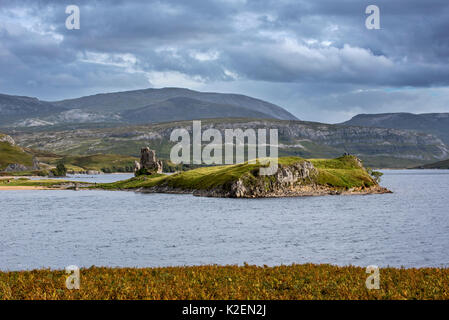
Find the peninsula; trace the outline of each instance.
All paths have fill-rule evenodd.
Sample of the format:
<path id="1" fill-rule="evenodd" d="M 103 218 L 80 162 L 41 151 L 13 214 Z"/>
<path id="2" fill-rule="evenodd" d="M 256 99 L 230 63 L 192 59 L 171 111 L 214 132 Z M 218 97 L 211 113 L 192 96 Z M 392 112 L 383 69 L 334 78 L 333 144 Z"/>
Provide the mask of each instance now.
<path id="1" fill-rule="evenodd" d="M 259 175 L 259 169 L 265 165 L 258 161 L 254 163 L 244 163 L 232 165 L 204 167 L 168 175 L 158 173 L 137 176 L 131 179 L 110 183 L 98 184 L 89 188 L 112 190 L 131 190 L 146 193 L 173 193 L 192 194 L 196 196 L 237 198 L 255 198 L 351 194 L 369 194 L 392 193 L 388 189 L 381 187 L 378 182 L 378 175 L 364 168 L 361 161 L 356 157 L 349 154 L 335 159 L 312 159 L 308 160 L 297 157 L 285 157 L 279 158 L 279 167 L 276 173 L 270 176 Z"/>

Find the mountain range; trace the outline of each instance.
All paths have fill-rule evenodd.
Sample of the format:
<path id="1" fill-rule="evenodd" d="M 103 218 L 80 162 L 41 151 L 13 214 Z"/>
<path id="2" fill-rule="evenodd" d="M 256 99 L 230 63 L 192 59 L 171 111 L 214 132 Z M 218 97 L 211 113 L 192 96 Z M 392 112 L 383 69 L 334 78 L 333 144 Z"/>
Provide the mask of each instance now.
<path id="1" fill-rule="evenodd" d="M 47 126 L 71 123 L 124 123 L 133 124 L 154 123 L 170 121 L 215 118 L 258 118 L 265 119 L 298 120 L 295 116 L 278 106 L 268 102 L 243 95 L 203 92 L 180 88 L 164 88 L 160 89 L 149 89 L 99 94 L 73 99 L 49 102 L 33 98 L 0 94 L 0 127 L 26 127 Z"/>

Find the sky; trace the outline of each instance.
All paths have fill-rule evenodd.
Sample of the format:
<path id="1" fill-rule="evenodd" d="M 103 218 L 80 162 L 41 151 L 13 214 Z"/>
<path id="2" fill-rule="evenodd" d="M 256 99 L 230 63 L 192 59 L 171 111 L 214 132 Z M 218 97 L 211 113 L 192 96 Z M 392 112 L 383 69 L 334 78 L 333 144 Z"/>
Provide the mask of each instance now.
<path id="1" fill-rule="evenodd" d="M 409 112 L 416 113 L 449 112 L 449 0 L 264 0 L 222 0 L 140 1 L 136 0 L 78 1 L 0 0 L 0 93 L 29 96 L 50 101 L 99 93 L 161 87 L 183 87 L 195 90 L 245 94 L 280 105 L 302 120 L 337 123 L 362 113 Z M 77 5 L 80 10 L 80 30 L 66 29 L 67 5 Z M 364 12 L 369 4 L 380 8 L 380 29 L 366 29 L 365 21 L 369 15 Z"/>

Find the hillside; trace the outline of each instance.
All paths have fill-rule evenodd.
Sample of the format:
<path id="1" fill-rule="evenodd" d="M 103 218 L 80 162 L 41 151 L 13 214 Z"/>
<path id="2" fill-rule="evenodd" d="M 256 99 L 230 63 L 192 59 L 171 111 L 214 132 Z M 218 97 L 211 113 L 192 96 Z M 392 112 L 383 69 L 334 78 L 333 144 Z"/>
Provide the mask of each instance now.
<path id="1" fill-rule="evenodd" d="M 24 151 L 21 147 L 17 146 L 12 138 L 4 134 L 0 134 L 0 171 L 4 170 L 8 165 L 13 164 L 20 164 L 27 167 L 33 167 L 33 162 L 32 155 Z"/>
<path id="2" fill-rule="evenodd" d="M 0 94 L 0 125 L 12 125 L 16 121 L 31 118 L 44 118 L 66 110 L 64 107 L 55 105 L 44 101 L 41 101 L 36 98 Z"/>
<path id="3" fill-rule="evenodd" d="M 264 118 L 270 118 L 270 116 L 264 113 L 241 107 L 231 105 L 221 104 L 183 97 L 176 97 L 160 102 L 154 103 L 145 107 L 121 113 L 121 118 L 128 122 L 139 124 L 185 120 L 190 120 L 223 117 L 229 118 L 236 117 L 244 117 L 249 118 L 253 117 Z"/>
<path id="4" fill-rule="evenodd" d="M 423 165 L 416 167 L 416 169 L 449 169 L 449 159 L 447 160 L 445 160 L 434 163 Z"/>
<path id="5" fill-rule="evenodd" d="M 140 160 L 138 158 L 129 156 L 108 154 L 93 154 L 95 155 L 79 156 L 65 156 L 59 159 L 51 161 L 50 163 L 55 164 L 59 161 L 63 162 L 69 170 L 71 169 L 77 171 L 86 171 L 91 170 L 107 172 L 133 172 L 134 166 L 134 161 Z"/>
<path id="6" fill-rule="evenodd" d="M 40 174 L 48 174 L 48 169 L 56 166 L 58 162 L 63 162 L 69 170 L 77 172 L 83 172 L 91 170 L 109 172 L 133 172 L 134 162 L 139 158 L 124 155 L 104 154 L 98 154 L 82 156 L 65 156 L 39 150 L 27 148 L 23 148 L 17 145 L 13 139 L 9 136 L 4 134 L 0 134 L 0 171 L 4 170 L 9 165 L 18 164 L 25 167 L 24 171 L 20 170 L 20 174 L 30 175 L 33 174 L 38 174 L 38 170 L 34 167 L 33 158 L 39 162 L 39 166 L 44 170 Z"/>
<path id="7" fill-rule="evenodd" d="M 449 113 L 436 113 L 422 114 L 400 113 L 387 113 L 383 114 L 361 114 L 354 117 L 350 120 L 343 123 L 343 125 L 372 127 L 413 130 L 432 134 L 440 138 L 445 144 L 449 145 Z"/>
<path id="8" fill-rule="evenodd" d="M 189 100 L 183 99 L 172 100 L 175 98 L 187 98 L 196 100 L 205 103 L 209 103 L 213 105 L 220 105 L 226 113 L 226 108 L 237 107 L 233 109 L 236 113 L 232 117 L 244 117 L 244 115 L 239 113 L 237 109 L 242 109 L 245 114 L 250 110 L 264 114 L 264 118 L 268 118 L 290 120 L 296 120 L 296 117 L 291 114 L 284 109 L 278 106 L 262 100 L 238 94 L 231 94 L 204 92 L 200 92 L 182 88 L 169 88 L 153 89 L 149 89 L 100 94 L 73 99 L 53 102 L 53 104 L 59 106 L 71 109 L 81 109 L 85 111 L 98 112 L 113 112 L 120 113 L 170 101 L 172 102 L 172 107 L 176 107 L 176 112 L 191 112 L 185 107 L 184 102 Z M 222 114 L 215 117 L 228 117 L 226 114 Z M 156 117 L 153 122 L 160 122 Z"/>
<path id="9" fill-rule="evenodd" d="M 225 129 L 231 128 L 254 129 L 265 128 L 278 129 L 279 135 L 279 156 L 297 156 L 305 158 L 328 158 L 337 157 L 346 152 L 356 155 L 364 161 L 369 167 L 387 167 L 394 168 L 413 167 L 426 163 L 430 163 L 449 158 L 449 148 L 439 139 L 429 134 L 403 130 L 362 127 L 353 127 L 298 121 L 269 120 L 253 119 L 210 119 L 202 121 L 203 130 L 214 127 L 223 133 Z M 138 157 L 140 148 L 144 145 L 149 145 L 157 151 L 158 157 L 169 160 L 170 149 L 175 144 L 169 140 L 171 132 L 176 128 L 184 128 L 190 132 L 192 131 L 192 121 L 187 121 L 174 122 L 136 126 L 126 126 L 111 128 L 29 132 L 16 130 L 13 136 L 20 145 L 31 148 L 45 150 L 61 154 L 79 155 L 102 154 L 119 154 Z"/>

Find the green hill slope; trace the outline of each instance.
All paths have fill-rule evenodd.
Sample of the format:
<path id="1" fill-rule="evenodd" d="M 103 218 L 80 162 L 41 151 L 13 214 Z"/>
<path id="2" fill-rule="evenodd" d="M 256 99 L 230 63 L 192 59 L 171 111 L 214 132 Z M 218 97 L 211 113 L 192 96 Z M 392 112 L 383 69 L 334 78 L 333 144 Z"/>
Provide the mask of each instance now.
<path id="1" fill-rule="evenodd" d="M 107 172 L 133 172 L 134 165 L 134 161 L 140 160 L 138 158 L 129 156 L 122 155 L 106 154 L 94 154 L 96 155 L 80 156 L 66 156 L 56 160 L 56 159 L 50 162 L 55 165 L 58 161 L 62 161 L 70 171 L 70 169 L 77 171 L 89 170 L 93 170 Z"/>
<path id="2" fill-rule="evenodd" d="M 5 169 L 8 165 L 13 164 L 19 164 L 23 165 L 27 167 L 33 167 L 33 159 L 32 155 L 26 152 L 21 148 L 13 143 L 11 143 L 10 137 L 4 134 L 0 134 L 0 171 Z"/>
<path id="3" fill-rule="evenodd" d="M 449 169 L 449 159 L 447 160 L 446 160 L 434 163 L 423 165 L 415 168 L 418 169 Z"/>

